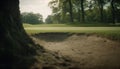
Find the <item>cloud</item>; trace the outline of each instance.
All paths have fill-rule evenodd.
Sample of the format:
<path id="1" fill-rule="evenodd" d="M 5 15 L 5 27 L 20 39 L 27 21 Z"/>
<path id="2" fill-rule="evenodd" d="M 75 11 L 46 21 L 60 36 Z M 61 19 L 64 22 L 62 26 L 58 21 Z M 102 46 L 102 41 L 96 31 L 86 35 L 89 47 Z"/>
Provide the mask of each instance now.
<path id="1" fill-rule="evenodd" d="M 49 6 L 48 5 L 48 4 L 50 0 L 20 0 L 20 11 L 23 12 L 31 12 L 38 13 L 42 14 L 44 19 L 49 15 L 50 15 L 52 11 L 51 10 Z"/>

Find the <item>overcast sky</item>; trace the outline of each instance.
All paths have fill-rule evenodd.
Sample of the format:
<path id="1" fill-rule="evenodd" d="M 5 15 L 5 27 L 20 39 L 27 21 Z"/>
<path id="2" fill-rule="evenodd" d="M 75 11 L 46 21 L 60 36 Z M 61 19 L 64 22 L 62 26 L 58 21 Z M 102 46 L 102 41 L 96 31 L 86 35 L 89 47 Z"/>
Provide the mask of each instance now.
<path id="1" fill-rule="evenodd" d="M 31 12 L 38 13 L 42 14 L 44 19 L 50 14 L 51 14 L 52 11 L 51 10 L 48 5 L 48 2 L 52 0 L 20 0 L 20 8 L 21 12 Z"/>

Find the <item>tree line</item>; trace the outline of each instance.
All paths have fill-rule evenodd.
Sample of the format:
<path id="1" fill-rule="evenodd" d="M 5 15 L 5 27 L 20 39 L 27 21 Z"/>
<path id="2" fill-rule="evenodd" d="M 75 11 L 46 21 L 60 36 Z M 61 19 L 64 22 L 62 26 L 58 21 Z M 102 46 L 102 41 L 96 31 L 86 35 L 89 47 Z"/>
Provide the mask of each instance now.
<path id="1" fill-rule="evenodd" d="M 90 24 L 90 22 L 94 23 L 92 22 L 99 23 L 119 23 L 120 21 L 120 0 L 51 0 L 49 3 L 49 5 L 52 10 L 52 14 L 47 17 L 46 19 L 46 23 L 75 23 L 73 22 L 78 23 L 85 23 L 89 22 Z"/>
<path id="2" fill-rule="evenodd" d="M 42 15 L 38 13 L 28 12 L 25 12 L 21 13 L 22 24 L 23 23 L 36 24 L 40 24 L 43 23 L 43 16 Z"/>

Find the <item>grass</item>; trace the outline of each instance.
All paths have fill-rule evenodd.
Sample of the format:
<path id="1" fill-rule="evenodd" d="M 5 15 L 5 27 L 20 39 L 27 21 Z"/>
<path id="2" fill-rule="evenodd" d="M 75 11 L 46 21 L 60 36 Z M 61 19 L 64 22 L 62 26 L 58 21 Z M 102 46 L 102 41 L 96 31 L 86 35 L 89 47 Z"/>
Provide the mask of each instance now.
<path id="1" fill-rule="evenodd" d="M 35 25 L 27 24 L 23 24 L 24 27 L 70 27 L 70 25 L 64 24 L 33 24 Z"/>
<path id="2" fill-rule="evenodd" d="M 70 24 L 66 23 L 68 24 L 33 24 L 35 25 L 27 24 L 22 25 L 25 27 L 114 27 L 112 26 L 116 27 L 120 27 L 120 25 L 107 24 L 99 23 L 94 24 L 96 23 L 87 23 L 83 24 L 83 23 L 80 24 L 76 23 Z"/>
<path id="3" fill-rule="evenodd" d="M 89 28 L 88 24 L 86 27 L 82 27 L 70 25 L 64 24 L 42 24 L 36 25 L 24 24 L 24 27 L 27 33 L 29 34 L 44 33 L 54 33 L 58 32 L 59 33 L 67 33 L 65 32 L 70 33 L 92 33 L 102 36 L 117 40 L 120 40 L 120 27 L 114 27 L 116 26 L 111 27 L 107 26 L 107 27 L 102 26 L 104 27 L 100 26 L 102 27 L 95 27 L 97 26 L 94 27 L 90 26 Z"/>

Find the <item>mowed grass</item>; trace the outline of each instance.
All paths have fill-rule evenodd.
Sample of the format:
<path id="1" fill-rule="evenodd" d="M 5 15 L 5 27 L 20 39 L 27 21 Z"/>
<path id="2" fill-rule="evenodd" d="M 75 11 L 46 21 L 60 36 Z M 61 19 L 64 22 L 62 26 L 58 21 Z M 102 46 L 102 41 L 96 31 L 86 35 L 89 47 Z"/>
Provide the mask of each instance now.
<path id="1" fill-rule="evenodd" d="M 75 23 L 69 24 L 71 23 L 67 24 L 33 24 L 35 25 L 27 24 L 26 23 L 22 26 L 27 27 L 114 27 L 112 26 L 116 27 L 120 27 L 120 24 L 112 25 L 114 24 L 110 24 L 96 23 L 97 24 L 93 23 L 80 23 L 82 24 Z"/>
<path id="2" fill-rule="evenodd" d="M 30 34 L 45 33 L 57 33 L 55 32 L 60 33 L 89 33 L 87 34 L 91 33 L 94 34 L 92 33 L 99 35 L 107 37 L 112 39 L 119 40 L 120 40 L 120 27 L 110 27 L 112 26 L 108 27 L 101 27 L 103 26 L 99 27 L 95 27 L 89 26 L 91 27 L 86 26 L 88 27 L 83 27 L 73 26 L 65 24 L 45 24 L 31 25 L 27 24 L 29 25 L 25 24 L 24 23 L 24 27 L 27 33 Z"/>

